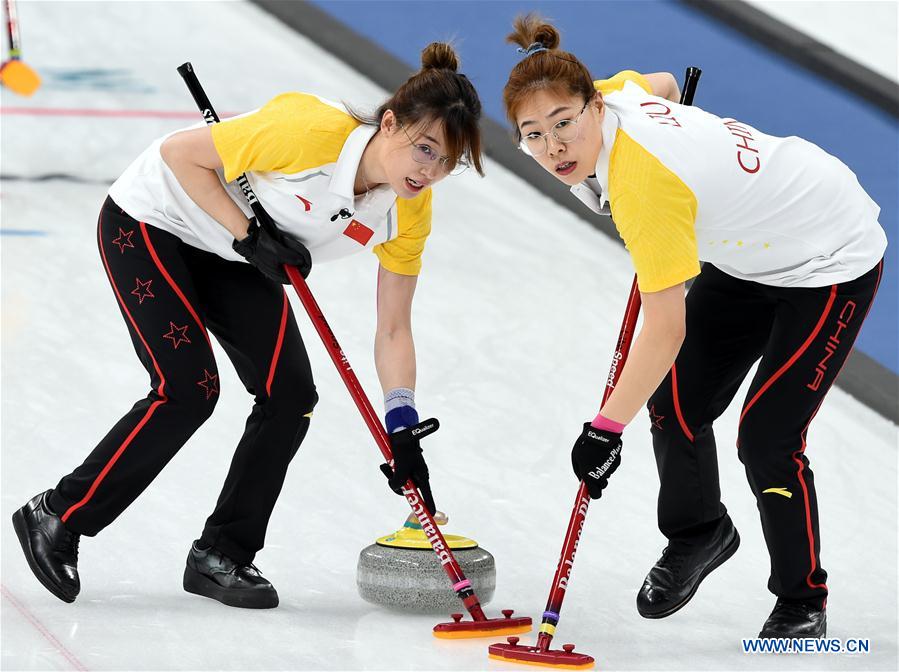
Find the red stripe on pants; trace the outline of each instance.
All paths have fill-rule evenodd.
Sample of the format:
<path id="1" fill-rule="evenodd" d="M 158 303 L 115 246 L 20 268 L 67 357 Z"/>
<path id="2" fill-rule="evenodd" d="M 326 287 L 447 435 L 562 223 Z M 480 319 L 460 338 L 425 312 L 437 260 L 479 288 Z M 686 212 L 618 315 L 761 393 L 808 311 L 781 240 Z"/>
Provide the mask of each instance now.
<path id="1" fill-rule="evenodd" d="M 671 371 L 673 400 L 675 411 L 680 427 L 690 442 L 694 442 L 694 436 L 688 427 L 683 417 L 679 403 L 679 399 L 677 383 L 676 365 L 673 365 Z"/>
<path id="2" fill-rule="evenodd" d="M 817 568 L 815 553 L 815 541 L 812 523 L 808 490 L 803 474 L 804 468 L 800 455 L 805 452 L 807 431 L 812 421 L 823 403 L 823 399 L 819 403 L 805 427 L 801 433 L 801 448 L 793 454 L 793 459 L 798 466 L 797 475 L 803 494 L 806 519 L 806 529 L 809 546 L 810 570 L 806 578 L 807 585 L 812 588 L 822 588 L 827 589 L 826 584 L 816 584 L 812 582 L 811 577 L 814 572 Z"/>
<path id="3" fill-rule="evenodd" d="M 269 397 L 271 396 L 271 387 L 281 350 L 285 333 L 288 313 L 289 302 L 285 291 L 284 296 L 281 320 L 275 348 L 266 384 L 266 392 Z"/>
<path id="4" fill-rule="evenodd" d="M 150 419 L 158 407 L 168 401 L 164 391 L 165 385 L 165 378 L 151 350 L 121 296 L 108 263 L 102 237 L 102 221 L 103 215 L 101 212 L 98 230 L 99 245 L 104 266 L 117 299 L 132 326 L 149 354 L 156 372 L 161 382 L 156 391 L 161 398 L 153 403 L 139 422 L 119 447 L 94 480 L 84 497 L 79 501 L 71 506 L 60 519 L 65 523 L 73 513 L 90 501 L 96 490 L 122 454 Z"/>
<path id="5" fill-rule="evenodd" d="M 838 286 L 836 284 L 831 286 L 831 291 L 828 300 L 819 320 L 810 335 L 800 347 L 762 386 L 749 402 L 745 406 L 741 414 L 739 423 L 741 424 L 749 410 L 767 390 L 770 386 L 780 378 L 798 359 L 815 339 L 823 326 L 827 318 L 835 300 Z"/>
<path id="6" fill-rule="evenodd" d="M 139 222 L 143 238 L 153 260 L 162 275 L 167 282 L 182 302 L 195 321 L 211 348 L 210 338 L 205 326 L 192 306 L 180 288 L 165 268 L 158 256 L 153 245 L 149 238 L 147 231 L 145 222 Z"/>
<path id="7" fill-rule="evenodd" d="M 811 519 L 810 504 L 807 487 L 803 476 L 804 466 L 799 456 L 805 452 L 807 444 L 807 432 L 812 421 L 823 403 L 823 397 L 805 427 L 801 433 L 801 449 L 793 454 L 793 460 L 798 464 L 797 476 L 803 493 L 806 516 L 807 534 L 809 543 L 810 565 L 810 570 L 806 578 L 806 584 L 812 588 L 827 588 L 826 584 L 816 584 L 812 582 L 811 576 L 817 568 L 814 546 L 815 542 Z M 883 260 L 878 266 L 878 276 L 872 296 L 865 314 L 862 319 L 863 324 L 876 296 L 882 275 Z M 834 379 L 834 381 L 838 376 L 849 357 L 847 357 Z"/>
<path id="8" fill-rule="evenodd" d="M 878 275 L 872 296 L 864 315 L 862 319 L 862 324 L 864 323 L 876 297 L 882 277 L 883 263 L 882 259 L 878 266 Z M 834 379 L 834 382 L 838 378 L 841 372 L 849 358 L 848 356 L 844 361 L 840 369 Z"/>

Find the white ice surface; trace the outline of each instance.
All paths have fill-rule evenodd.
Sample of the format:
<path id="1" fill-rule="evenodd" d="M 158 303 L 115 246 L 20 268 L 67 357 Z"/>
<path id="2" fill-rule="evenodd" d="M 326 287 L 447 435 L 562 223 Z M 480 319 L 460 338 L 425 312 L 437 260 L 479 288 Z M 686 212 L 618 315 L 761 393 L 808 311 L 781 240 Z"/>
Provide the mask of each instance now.
<path id="1" fill-rule="evenodd" d="M 899 81 L 899 49 L 896 44 L 899 39 L 899 2 L 891 0 L 748 0 L 750 4 L 802 32 L 895 82 Z"/>
<path id="2" fill-rule="evenodd" d="M 379 455 L 298 302 L 294 302 L 322 396 L 309 434 L 292 466 L 257 563 L 280 591 L 281 607 L 266 612 L 235 610 L 183 592 L 179 583 L 187 550 L 214 504 L 251 401 L 219 349 L 222 395 L 215 414 L 136 503 L 99 537 L 83 539 L 80 562 L 83 590 L 75 604 L 63 604 L 39 585 L 26 566 L 8 518 L 15 509 L 79 463 L 95 443 L 148 387 L 95 251 L 95 221 L 109 178 L 114 178 L 153 137 L 191 121 L 9 115 L 15 107 L 180 110 L 195 109 L 174 67 L 191 59 L 216 107 L 237 112 L 258 106 L 278 91 L 300 89 L 361 104 L 378 103 L 384 92 L 271 18 L 245 3 L 20 3 L 28 61 L 38 69 L 123 68 L 150 93 L 76 89 L 49 81 L 31 101 L 2 92 L 2 174 L 70 173 L 102 183 L 3 181 L 2 228 L 46 230 L 46 237 L 2 236 L 2 669 L 259 669 L 490 670 L 517 669 L 486 658 L 486 640 L 441 641 L 430 635 L 436 618 L 388 613 L 357 598 L 355 583 L 356 554 L 376 537 L 397 527 L 406 514 L 404 501 L 388 492 L 377 469 Z M 437 186 L 435 222 L 416 299 L 415 330 L 419 361 L 418 401 L 423 413 L 440 416 L 443 428 L 427 445 L 436 500 L 452 516 L 448 531 L 473 536 L 497 557 L 498 587 L 489 614 L 507 606 L 536 618 L 541 614 L 576 488 L 567 453 L 582 421 L 594 414 L 633 271 L 622 248 L 492 163 L 486 181 L 469 174 Z M 739 638 L 755 636 L 775 601 L 765 588 L 769 566 L 755 506 L 734 448 L 737 407 L 719 422 L 722 491 L 744 541 L 739 553 L 708 578 L 689 607 L 664 621 L 644 621 L 634 611 L 635 592 L 664 543 L 654 524 L 657 480 L 646 418 L 641 415 L 627 431 L 623 465 L 603 499 L 592 505 L 557 638 L 596 656 L 598 669 L 897 669 L 897 427 L 835 389 L 810 428 L 808 452 L 818 483 L 824 567 L 830 572 L 829 635 L 872 639 L 870 655 L 745 656 Z M 371 357 L 376 259 L 365 255 L 315 268 L 310 284 L 371 398 L 380 397 Z"/>

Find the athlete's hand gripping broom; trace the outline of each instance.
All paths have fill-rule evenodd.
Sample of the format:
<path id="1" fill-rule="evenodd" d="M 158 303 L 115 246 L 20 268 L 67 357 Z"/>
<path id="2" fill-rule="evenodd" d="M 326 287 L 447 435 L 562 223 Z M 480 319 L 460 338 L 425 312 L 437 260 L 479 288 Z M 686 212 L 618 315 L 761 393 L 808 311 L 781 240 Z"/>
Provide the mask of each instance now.
<path id="1" fill-rule="evenodd" d="M 445 638 L 468 638 L 527 632 L 531 629 L 531 617 L 512 617 L 513 610 L 503 610 L 502 618 L 486 618 L 470 581 L 466 578 L 411 478 L 406 483 L 402 492 L 420 523 L 432 547 L 449 578 L 453 589 L 473 619 L 465 622 L 460 614 L 453 614 L 454 621 L 436 625 L 433 630 L 435 636 Z M 284 266 L 289 278 L 347 388 L 386 461 L 390 463 L 393 458 L 387 434 L 317 303 L 298 269 L 291 266 Z M 201 86 L 190 63 L 184 63 L 177 70 L 184 79 L 207 124 L 218 123 L 219 119 Z M 271 221 L 252 189 L 246 175 L 242 174 L 237 181 L 259 222 Z"/>

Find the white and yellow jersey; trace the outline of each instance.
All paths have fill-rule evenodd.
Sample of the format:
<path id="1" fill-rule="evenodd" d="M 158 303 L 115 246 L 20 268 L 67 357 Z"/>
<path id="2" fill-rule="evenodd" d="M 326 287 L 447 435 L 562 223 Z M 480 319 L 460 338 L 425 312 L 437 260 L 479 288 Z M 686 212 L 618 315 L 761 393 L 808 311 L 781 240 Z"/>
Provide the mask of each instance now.
<path id="1" fill-rule="evenodd" d="M 230 196 L 249 217 L 253 215 L 234 179 L 245 171 L 255 194 L 281 230 L 306 244 L 315 264 L 370 249 L 376 253 L 385 269 L 404 275 L 417 275 L 421 267 L 421 257 L 431 225 L 431 192 L 428 188 L 413 199 L 398 199 L 396 193 L 384 184 L 359 198 L 354 195 L 354 181 L 362 153 L 378 128 L 358 123 L 341 105 L 305 93 L 288 93 L 277 96 L 260 109 L 212 126 L 212 139 L 225 168 L 218 175 Z M 111 187 L 109 196 L 131 217 L 170 232 L 188 244 L 230 260 L 243 261 L 232 249 L 232 235 L 191 200 L 161 157 L 159 148 L 167 135 L 146 149 Z"/>
<path id="2" fill-rule="evenodd" d="M 795 136 L 783 138 L 767 135 L 740 121 L 715 116 L 696 107 L 683 106 L 652 95 L 644 76 L 629 70 L 594 84 L 604 97 L 603 142 L 594 177 L 570 190 L 592 210 L 603 213 L 608 202 L 614 222 L 631 256 L 642 292 L 655 292 L 686 281 L 699 273 L 699 261 L 707 261 L 734 277 L 775 286 L 817 287 L 853 280 L 869 270 L 882 258 L 887 240 L 878 218 L 880 210 L 845 164 L 813 144 Z"/>

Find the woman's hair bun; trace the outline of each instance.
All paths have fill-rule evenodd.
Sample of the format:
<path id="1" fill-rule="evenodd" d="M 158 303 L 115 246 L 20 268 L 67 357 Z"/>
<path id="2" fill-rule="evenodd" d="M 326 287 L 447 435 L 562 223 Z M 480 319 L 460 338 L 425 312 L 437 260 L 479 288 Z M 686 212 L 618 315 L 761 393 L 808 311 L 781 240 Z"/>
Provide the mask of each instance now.
<path id="1" fill-rule="evenodd" d="M 434 69 L 446 69 L 454 72 L 458 71 L 460 63 L 455 51 L 449 43 L 441 42 L 433 42 L 426 46 L 421 53 L 421 70 Z"/>
<path id="2" fill-rule="evenodd" d="M 557 49 L 560 44 L 560 35 L 558 30 L 544 18 L 535 12 L 517 16 L 513 23 L 513 32 L 506 37 L 507 41 L 526 49 L 535 42 L 539 42 L 548 49 Z"/>

